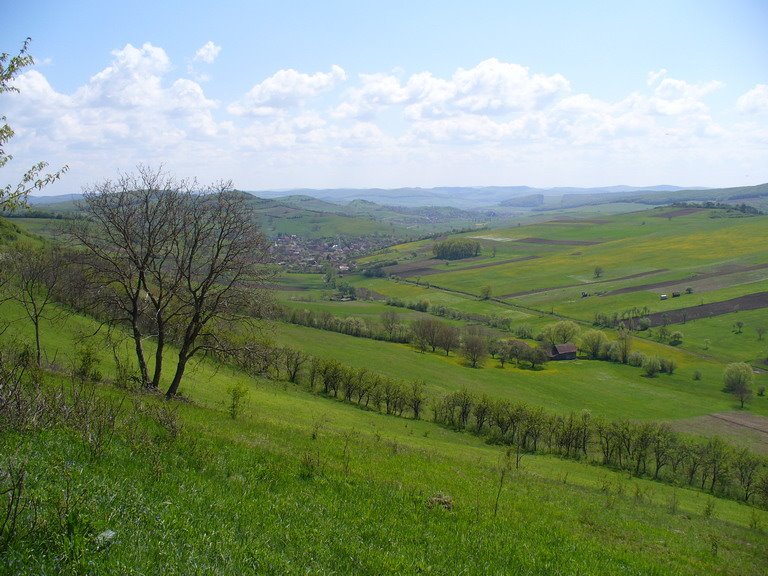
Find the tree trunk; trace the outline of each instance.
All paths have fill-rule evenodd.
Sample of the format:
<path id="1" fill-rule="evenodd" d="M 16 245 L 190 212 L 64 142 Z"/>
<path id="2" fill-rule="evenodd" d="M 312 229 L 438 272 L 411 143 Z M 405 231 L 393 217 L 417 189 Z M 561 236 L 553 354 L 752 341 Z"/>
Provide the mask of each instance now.
<path id="1" fill-rule="evenodd" d="M 163 361 L 164 335 L 164 327 L 160 324 L 158 325 L 157 346 L 155 356 L 155 364 L 153 377 L 150 386 L 151 388 L 156 389 L 159 387 Z"/>
<path id="2" fill-rule="evenodd" d="M 179 357 L 177 366 L 172 383 L 166 393 L 166 399 L 171 399 L 177 392 L 185 370 L 186 364 L 189 358 L 184 351 L 179 352 Z"/>
<path id="3" fill-rule="evenodd" d="M 132 324 L 133 336 L 135 344 L 135 349 L 139 366 L 142 383 L 142 387 L 148 387 L 150 382 L 148 374 L 148 370 L 142 344 L 142 336 L 138 324 L 138 319 L 136 315 L 132 319 Z"/>
<path id="4" fill-rule="evenodd" d="M 40 330 L 39 327 L 39 318 L 35 318 L 33 321 L 35 334 L 36 350 L 36 359 L 37 367 L 40 368 L 42 367 L 41 354 Z"/>

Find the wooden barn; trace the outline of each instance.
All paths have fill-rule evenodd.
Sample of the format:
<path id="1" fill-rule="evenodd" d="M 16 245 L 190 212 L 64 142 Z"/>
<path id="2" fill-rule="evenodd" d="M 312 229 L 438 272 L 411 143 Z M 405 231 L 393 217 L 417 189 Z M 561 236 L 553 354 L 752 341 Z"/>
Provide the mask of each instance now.
<path id="1" fill-rule="evenodd" d="M 567 343 L 563 344 L 558 344 L 551 346 L 548 355 L 550 360 L 571 360 L 576 359 L 577 351 L 577 346 L 573 343 Z"/>

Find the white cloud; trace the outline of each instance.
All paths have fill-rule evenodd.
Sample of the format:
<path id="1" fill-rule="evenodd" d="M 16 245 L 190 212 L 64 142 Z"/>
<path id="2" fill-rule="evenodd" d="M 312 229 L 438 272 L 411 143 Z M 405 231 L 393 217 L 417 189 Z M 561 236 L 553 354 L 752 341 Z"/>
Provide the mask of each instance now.
<path id="1" fill-rule="evenodd" d="M 457 89 L 455 103 L 457 107 L 476 113 L 480 112 L 491 113 L 538 108 L 548 103 L 554 98 L 568 94 L 571 90 L 568 81 L 562 76 L 558 74 L 550 76 L 539 74 L 530 75 L 528 69 L 517 64 L 500 62 L 496 58 L 487 60 L 470 70 L 459 69 L 453 76 L 453 81 Z"/>
<path id="2" fill-rule="evenodd" d="M 747 114 L 764 113 L 768 112 L 768 85 L 764 84 L 759 84 L 747 92 L 740 97 L 737 102 L 737 107 L 740 112 Z"/>
<path id="3" fill-rule="evenodd" d="M 301 105 L 305 100 L 334 87 L 338 82 L 346 80 L 346 73 L 341 67 L 334 65 L 328 73 L 305 74 L 292 69 L 281 70 L 255 86 L 242 98 L 228 107 L 229 112 L 236 115 L 270 115 L 279 113 L 283 110 Z"/>
<path id="4" fill-rule="evenodd" d="M 216 45 L 213 41 L 208 41 L 196 51 L 193 61 L 203 62 L 209 64 L 213 63 L 221 51 L 221 46 Z"/>
<path id="5" fill-rule="evenodd" d="M 646 82 L 648 86 L 652 86 L 656 84 L 660 80 L 664 78 L 668 72 L 666 69 L 662 68 L 662 69 L 656 71 L 652 71 L 648 73 Z"/>
<path id="6" fill-rule="evenodd" d="M 395 76 L 383 74 L 360 74 L 361 87 L 350 90 L 348 100 L 342 103 L 336 110 L 340 116 L 370 116 L 378 110 L 397 104 L 406 104 L 408 117 L 414 120 L 422 118 L 435 118 L 466 113 L 496 115 L 541 108 L 570 92 L 569 82 L 561 75 L 530 74 L 528 69 L 517 64 L 505 63 L 494 58 L 482 62 L 470 69 L 459 68 L 449 79 L 438 78 L 428 72 L 414 74 L 404 84 Z"/>
<path id="7" fill-rule="evenodd" d="M 538 183 L 528 175 L 555 174 L 562 179 L 615 173 L 614 182 L 666 181 L 677 165 L 690 166 L 699 159 L 702 170 L 724 170 L 768 154 L 768 134 L 758 112 L 768 112 L 768 85 L 759 84 L 739 98 L 737 108 L 746 114 L 735 124 L 729 123 L 707 102 L 710 95 L 723 87 L 719 81 L 695 82 L 672 77 L 663 69 L 638 78 L 637 85 L 617 99 L 601 99 L 587 92 L 574 93 L 564 75 L 539 73 L 518 64 L 489 59 L 442 76 L 426 71 L 407 75 L 401 71 L 360 74 L 350 79 L 340 66 L 312 73 L 281 69 L 254 84 L 245 95 L 223 106 L 209 97 L 200 82 L 181 75 L 163 49 L 148 43 L 136 48 L 129 44 L 113 52 L 111 63 L 69 94 L 56 91 L 39 68 L 27 71 L 15 79 L 21 94 L 2 94 L 0 104 L 17 134 L 8 150 L 24 165 L 44 158 L 55 166 L 67 163 L 72 168 L 61 185 L 68 191 L 141 162 L 164 162 L 172 169 L 202 178 L 233 177 L 244 188 L 339 185 L 421 185 L 457 183 L 462 173 L 464 183 Z M 356 182 L 342 180 L 354 173 Z M 707 184 L 705 172 L 697 182 Z M 542 167 L 558 165 L 554 172 Z"/>

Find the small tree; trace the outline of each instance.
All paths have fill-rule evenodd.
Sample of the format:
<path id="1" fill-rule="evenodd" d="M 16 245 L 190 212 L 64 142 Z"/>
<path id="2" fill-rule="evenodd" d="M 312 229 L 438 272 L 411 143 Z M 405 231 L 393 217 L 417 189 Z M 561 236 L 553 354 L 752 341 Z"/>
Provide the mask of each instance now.
<path id="1" fill-rule="evenodd" d="M 520 358 L 529 362 L 532 370 L 535 370 L 538 365 L 542 365 L 547 362 L 548 356 L 545 350 L 538 346 L 532 346 L 534 347 L 529 347 L 523 352 L 523 356 Z"/>
<path id="2" fill-rule="evenodd" d="M 491 299 L 490 298 L 492 293 L 492 289 L 490 285 L 486 285 L 480 288 L 480 299 L 485 300 Z"/>
<path id="3" fill-rule="evenodd" d="M 580 327 L 574 322 L 569 320 L 566 320 L 551 324 L 546 325 L 542 330 L 541 335 L 541 339 L 545 342 L 551 345 L 567 343 L 571 341 L 577 336 L 580 331 Z"/>
<path id="4" fill-rule="evenodd" d="M 604 269 L 600 266 L 596 266 L 594 269 L 594 278 L 598 279 L 603 275 Z"/>
<path id="5" fill-rule="evenodd" d="M 626 364 L 628 360 L 628 357 L 631 352 L 633 338 L 630 330 L 621 325 L 617 331 L 617 338 L 614 343 L 615 345 L 616 359 L 622 363 Z"/>
<path id="6" fill-rule="evenodd" d="M 423 351 L 430 347 L 433 353 L 437 348 L 440 342 L 439 337 L 441 327 L 443 323 L 437 319 L 425 317 L 414 320 L 411 324 L 411 330 L 413 334 L 415 342 L 419 350 Z"/>
<path id="7" fill-rule="evenodd" d="M 381 314 L 381 323 L 384 330 L 390 339 L 394 338 L 394 334 L 398 331 L 400 324 L 400 320 L 399 316 L 396 312 L 392 311 L 386 311 Z"/>
<path id="8" fill-rule="evenodd" d="M 758 341 L 762 341 L 767 330 L 768 329 L 764 326 L 759 326 L 755 328 L 755 329 L 758 336 Z"/>
<path id="9" fill-rule="evenodd" d="M 670 344 L 674 346 L 676 346 L 682 343 L 683 337 L 683 333 L 680 331 L 673 331 L 670 335 Z"/>
<path id="10" fill-rule="evenodd" d="M 486 339 L 479 334 L 468 333 L 464 335 L 462 342 L 462 354 L 473 369 L 483 364 L 487 353 L 487 346 Z"/>
<path id="11" fill-rule="evenodd" d="M 59 317 L 63 313 L 52 305 L 55 292 L 63 279 L 64 259 L 61 250 L 53 248 L 32 248 L 19 246 L 4 255 L 0 277 L 7 275 L 7 280 L 0 279 L 0 284 L 6 283 L 7 298 L 20 304 L 27 317 L 33 323 L 36 349 L 36 364 L 42 366 L 41 329 L 41 321 L 45 319 L 52 320 Z"/>
<path id="12" fill-rule="evenodd" d="M 445 351 L 447 357 L 451 351 L 457 349 L 460 345 L 460 332 L 458 328 L 444 323 L 442 323 L 437 334 L 438 343 L 438 347 Z"/>
<path id="13" fill-rule="evenodd" d="M 745 403 L 752 397 L 752 386 L 754 379 L 752 367 L 746 363 L 732 363 L 727 365 L 724 371 L 724 391 L 733 394 L 740 402 L 742 409 Z"/>
<path id="14" fill-rule="evenodd" d="M 744 322 L 742 321 L 736 321 L 734 324 L 734 329 L 737 334 L 741 334 L 743 331 Z"/>
<path id="15" fill-rule="evenodd" d="M 590 330 L 581 335 L 580 342 L 580 350 L 592 359 L 597 359 L 600 355 L 601 351 L 607 342 L 607 337 L 601 330 Z"/>

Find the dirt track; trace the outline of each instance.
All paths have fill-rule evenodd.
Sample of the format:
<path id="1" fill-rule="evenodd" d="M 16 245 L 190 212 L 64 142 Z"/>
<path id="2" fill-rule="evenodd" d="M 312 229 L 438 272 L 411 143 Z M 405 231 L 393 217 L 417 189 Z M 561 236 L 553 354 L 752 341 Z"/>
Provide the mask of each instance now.
<path id="1" fill-rule="evenodd" d="M 444 267 L 438 268 L 433 268 L 429 266 L 423 266 L 425 261 L 416 262 L 409 264 L 398 265 L 383 268 L 388 274 L 406 277 L 422 276 L 470 270 L 480 269 L 539 258 L 539 256 L 533 255 L 519 258 L 482 263 L 459 268 Z M 432 259 L 436 265 L 443 264 L 443 260 Z"/>
<path id="2" fill-rule="evenodd" d="M 702 318 L 706 318 L 743 310 L 752 310 L 768 307 L 768 291 L 743 296 L 724 301 L 655 313 L 648 316 L 651 322 L 651 326 L 657 326 L 667 323 L 673 324 Z"/>
<path id="3" fill-rule="evenodd" d="M 688 215 L 699 212 L 705 210 L 702 208 L 691 207 L 689 208 L 682 208 L 680 209 L 653 215 L 653 217 L 664 218 L 664 217 L 669 218 L 679 217 Z"/>
<path id="4" fill-rule="evenodd" d="M 715 413 L 671 422 L 670 426 L 676 431 L 712 436 L 717 435 L 738 443 L 762 454 L 768 454 L 768 418 L 746 412 L 739 411 L 731 412 Z"/>
<path id="5" fill-rule="evenodd" d="M 556 218 L 552 220 L 545 222 L 545 224 L 555 223 L 556 224 L 595 224 L 597 225 L 606 224 L 610 222 L 609 220 L 599 219 L 574 219 L 568 218 L 562 217 L 564 218 Z"/>
<path id="6" fill-rule="evenodd" d="M 768 263 L 760 264 L 747 266 L 735 265 L 724 267 L 717 271 L 708 273 L 702 273 L 686 278 L 664 281 L 656 283 L 632 286 L 616 289 L 605 294 L 607 295 L 616 295 L 671 286 L 678 285 L 682 285 L 688 282 L 697 281 L 740 272 L 744 272 L 768 268 Z"/>
<path id="7" fill-rule="evenodd" d="M 561 240 L 549 239 L 533 237 L 528 237 L 515 240 L 515 242 L 529 243 L 547 245 L 579 246 L 587 246 L 600 244 L 603 242 L 593 241 Z"/>
<path id="8" fill-rule="evenodd" d="M 546 292 L 552 290 L 567 288 L 580 287 L 587 289 L 592 286 L 603 283 L 622 281 L 656 274 L 668 271 L 668 269 L 657 269 L 621 277 L 608 279 L 589 283 L 580 283 L 536 289 L 521 291 L 500 296 L 501 299 Z"/>

